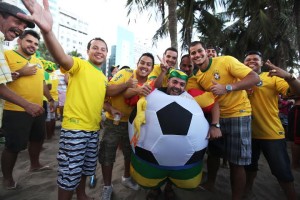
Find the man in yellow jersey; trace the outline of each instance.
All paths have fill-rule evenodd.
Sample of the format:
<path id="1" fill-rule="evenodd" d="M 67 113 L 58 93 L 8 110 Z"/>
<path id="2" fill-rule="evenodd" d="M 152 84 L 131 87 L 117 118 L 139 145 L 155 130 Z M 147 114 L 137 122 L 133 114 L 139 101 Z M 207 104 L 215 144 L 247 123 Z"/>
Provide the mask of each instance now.
<path id="1" fill-rule="evenodd" d="M 109 81 L 108 85 L 120 85 L 125 84 L 132 79 L 136 80 L 136 86 L 128 89 L 109 99 L 110 105 L 120 111 L 119 115 L 121 116 L 120 122 L 114 123 L 114 116 L 110 113 L 106 111 L 106 119 L 103 126 L 105 127 L 102 139 L 100 143 L 99 157 L 99 161 L 102 167 L 102 172 L 104 183 L 102 194 L 102 200 L 110 200 L 113 189 L 111 182 L 113 165 L 115 161 L 117 148 L 120 146 L 123 152 L 124 158 L 124 173 L 122 177 L 122 184 L 125 186 L 135 190 L 139 190 L 139 186 L 130 178 L 130 162 L 131 148 L 129 140 L 128 127 L 128 119 L 134 107 L 126 104 L 124 94 L 128 98 L 135 95 L 147 95 L 151 92 L 151 88 L 146 84 L 149 73 L 152 71 L 154 63 L 154 56 L 150 53 L 145 53 L 139 58 L 136 70 L 126 69 L 121 70 Z"/>
<path id="2" fill-rule="evenodd" d="M 29 144 L 28 150 L 30 158 L 30 171 L 37 171 L 49 169 L 49 166 L 43 166 L 39 161 L 39 157 L 45 134 L 45 115 L 42 115 L 35 117 L 28 115 L 23 108 L 10 102 L 6 101 L 4 105 L 3 120 L 3 129 L 5 133 L 6 142 L 5 145 L 6 147 L 2 154 L 1 161 L 4 185 L 11 189 L 13 189 L 17 187 L 12 175 L 14 166 L 19 152 L 27 148 L 27 144 Z M 9 67 L 12 72 L 18 72 L 19 75 L 16 80 L 7 84 L 8 87 L 17 94 L 28 101 L 33 102 L 41 106 L 42 106 L 44 93 L 53 106 L 53 100 L 45 83 L 44 82 L 44 72 L 41 61 L 34 55 L 38 47 L 40 36 L 34 30 L 25 30 L 20 36 L 18 40 L 18 46 L 17 50 L 13 50 L 5 51 L 5 57 Z"/>
<path id="3" fill-rule="evenodd" d="M 19 16 L 25 19 L 33 21 L 40 29 L 48 49 L 56 62 L 60 65 L 61 69 L 68 72 L 70 79 L 68 86 L 67 95 L 64 110 L 64 115 L 60 137 L 59 146 L 59 151 L 57 156 L 58 162 L 58 200 L 71 200 L 73 193 L 76 189 L 77 199 L 83 200 L 92 199 L 86 195 L 85 188 L 86 177 L 94 175 L 97 163 L 98 147 L 99 135 L 98 131 L 100 128 L 101 114 L 106 93 L 107 79 L 101 70 L 101 66 L 106 60 L 108 50 L 106 42 L 101 38 L 95 38 L 89 41 L 87 45 L 87 50 L 88 60 L 84 60 L 80 58 L 72 57 L 66 54 L 56 38 L 52 30 L 53 22 L 49 8 L 49 4 L 47 0 L 43 0 L 43 7 L 34 0 L 24 0 L 23 3 L 32 15 L 28 16 L 19 13 Z"/>
<path id="4" fill-rule="evenodd" d="M 180 63 L 180 69 L 186 73 L 189 77 L 187 82 L 186 89 L 195 99 L 202 109 L 208 122 L 212 124 L 218 124 L 220 115 L 219 106 L 218 102 L 215 99 L 214 95 L 210 92 L 203 91 L 199 86 L 197 82 L 197 78 L 194 74 L 198 69 L 194 70 L 194 66 L 190 58 L 189 54 L 185 54 L 187 55 L 182 56 Z M 207 162 L 207 179 L 204 185 L 201 185 L 201 189 L 202 188 L 210 190 L 214 185 L 220 163 L 220 158 L 223 154 L 224 150 L 224 144 L 220 128 L 214 126 L 210 126 L 209 133 L 210 138 L 207 149 L 207 155 L 208 153 Z"/>
<path id="5" fill-rule="evenodd" d="M 17 17 L 18 12 L 25 14 L 25 12 L 19 8 L 13 5 L 4 2 L 0 2 L 0 69 L 1 67 L 0 74 L 0 95 L 3 100 L 7 100 L 20 106 L 25 109 L 26 112 L 33 116 L 37 116 L 43 114 L 44 110 L 42 107 L 36 104 L 30 103 L 16 94 L 6 87 L 5 83 L 11 82 L 12 80 L 11 73 L 8 67 L 3 54 L 3 44 L 4 40 L 11 41 L 18 37 L 27 27 L 34 28 L 35 24 L 27 20 Z M 1 99 L 0 106 L 0 117 L 2 120 L 2 113 L 3 105 Z"/>
<path id="6" fill-rule="evenodd" d="M 178 51 L 177 49 L 173 47 L 169 47 L 164 52 L 162 60 L 160 60 L 161 64 L 159 65 L 155 65 L 153 71 L 149 74 L 148 79 L 149 81 L 153 81 L 154 82 L 154 86 L 155 88 L 166 87 L 167 85 L 170 70 L 175 68 L 177 61 L 178 55 Z"/>
<path id="7" fill-rule="evenodd" d="M 50 106 L 48 103 L 47 108 L 46 127 L 47 133 L 47 139 L 51 139 L 54 135 L 55 130 L 56 118 L 56 114 L 58 103 L 58 89 L 57 91 L 59 81 L 56 72 L 54 65 L 50 69 L 46 69 L 49 73 L 51 84 L 51 88 L 50 93 L 52 97 L 54 100 L 54 112 L 50 112 Z"/>
<path id="8" fill-rule="evenodd" d="M 220 124 L 212 124 L 212 126 L 216 126 L 220 128 L 225 142 L 225 156 L 228 160 L 230 164 L 230 173 L 232 193 L 232 199 L 234 200 L 242 198 L 243 193 L 246 182 L 246 176 L 244 166 L 251 164 L 251 106 L 245 90 L 251 87 L 259 82 L 259 78 L 257 74 L 236 59 L 230 56 L 221 56 L 213 59 L 208 58 L 204 43 L 196 41 L 191 43 L 189 49 L 189 53 L 192 61 L 199 69 L 196 75 L 198 84 L 206 91 L 212 92 L 217 98 L 220 108 Z"/>
<path id="9" fill-rule="evenodd" d="M 247 66 L 259 75 L 261 82 L 252 88 L 252 91 L 249 96 L 252 108 L 252 114 L 253 118 L 252 123 L 252 158 L 251 165 L 245 166 L 247 177 L 246 192 L 250 192 L 252 188 L 258 169 L 258 160 L 262 151 L 268 163 L 272 173 L 277 179 L 284 192 L 289 200 L 295 200 L 297 199 L 294 187 L 294 180 L 291 168 L 290 160 L 288 155 L 284 129 L 278 115 L 279 111 L 278 104 L 278 98 L 279 94 L 290 96 L 291 92 L 299 92 L 295 94 L 300 95 L 300 81 L 295 78 L 294 76 L 282 69 L 273 65 L 269 60 L 264 64 L 271 70 L 268 72 L 262 72 L 261 68 L 263 65 L 262 56 L 259 51 L 250 51 L 246 53 L 244 64 Z"/>
<path id="10" fill-rule="evenodd" d="M 217 53 L 216 47 L 215 47 L 212 45 L 207 45 L 206 51 L 209 58 L 213 58 L 218 56 Z"/>

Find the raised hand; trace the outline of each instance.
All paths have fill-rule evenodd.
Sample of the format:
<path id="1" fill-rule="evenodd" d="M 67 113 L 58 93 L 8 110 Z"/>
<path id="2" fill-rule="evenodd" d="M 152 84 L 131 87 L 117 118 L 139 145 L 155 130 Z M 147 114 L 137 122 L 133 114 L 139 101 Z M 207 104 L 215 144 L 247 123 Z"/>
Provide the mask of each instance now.
<path id="1" fill-rule="evenodd" d="M 20 13 L 16 14 L 19 15 L 17 16 L 24 19 L 30 21 L 34 22 L 41 30 L 43 33 L 47 33 L 51 31 L 52 29 L 53 21 L 52 16 L 50 12 L 48 0 L 43 0 L 43 7 L 39 4 L 38 4 L 36 0 L 22 0 L 22 1 L 24 5 L 30 13 L 32 15 L 27 15 Z"/>
<path id="2" fill-rule="evenodd" d="M 147 83 L 143 84 L 139 89 L 139 95 L 144 96 L 146 96 L 150 94 L 152 90 L 151 86 Z"/>
<path id="3" fill-rule="evenodd" d="M 138 81 L 135 77 L 134 79 L 134 75 L 132 75 L 128 81 L 126 83 L 128 88 L 136 88 L 138 83 Z"/>
<path id="4" fill-rule="evenodd" d="M 273 63 L 272 64 L 270 60 L 267 60 L 265 63 L 266 66 L 269 67 L 270 71 L 269 69 L 269 76 L 277 76 L 285 79 L 290 77 L 291 76 L 290 73 L 289 73 L 286 71 L 276 66 Z"/>
<path id="5" fill-rule="evenodd" d="M 213 80 L 212 79 L 212 84 L 213 84 L 210 88 L 211 92 L 215 95 L 223 95 L 227 93 L 226 89 L 224 85 L 220 84 L 217 82 Z"/>
<path id="6" fill-rule="evenodd" d="M 167 73 L 170 67 L 171 69 L 171 66 L 168 66 L 168 65 L 163 58 L 162 60 L 158 54 L 157 57 L 159 60 L 161 64 L 160 65 L 162 72 Z"/>

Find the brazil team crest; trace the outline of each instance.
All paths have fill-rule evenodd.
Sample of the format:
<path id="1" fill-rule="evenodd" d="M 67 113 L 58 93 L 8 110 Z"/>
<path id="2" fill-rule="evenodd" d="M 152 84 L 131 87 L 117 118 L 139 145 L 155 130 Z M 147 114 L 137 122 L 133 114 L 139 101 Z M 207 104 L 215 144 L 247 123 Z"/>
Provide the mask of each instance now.
<path id="1" fill-rule="evenodd" d="M 219 80 L 220 79 L 220 75 L 218 71 L 217 70 L 213 72 L 213 76 L 215 80 Z"/>

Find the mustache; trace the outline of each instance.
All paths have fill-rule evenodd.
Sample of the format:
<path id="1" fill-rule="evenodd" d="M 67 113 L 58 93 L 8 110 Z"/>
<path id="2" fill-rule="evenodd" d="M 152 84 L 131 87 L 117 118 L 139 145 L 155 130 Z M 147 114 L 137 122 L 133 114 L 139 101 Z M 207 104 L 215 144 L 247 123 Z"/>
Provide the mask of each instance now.
<path id="1" fill-rule="evenodd" d="M 10 28 L 9 31 L 11 31 L 15 33 L 16 33 L 17 36 L 21 35 L 23 32 L 21 29 L 14 27 Z"/>

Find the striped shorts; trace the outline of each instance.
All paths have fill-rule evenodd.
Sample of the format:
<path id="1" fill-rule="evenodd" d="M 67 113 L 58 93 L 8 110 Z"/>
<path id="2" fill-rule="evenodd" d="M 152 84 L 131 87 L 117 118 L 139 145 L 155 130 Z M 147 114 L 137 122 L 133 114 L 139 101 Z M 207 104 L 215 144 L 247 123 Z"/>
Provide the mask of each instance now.
<path id="1" fill-rule="evenodd" d="M 225 152 L 224 156 L 228 159 L 229 162 L 240 166 L 249 165 L 251 162 L 251 156 L 252 152 L 251 145 L 251 116 L 244 116 L 244 117 L 222 118 L 220 119 L 221 129 L 224 138 L 225 146 Z"/>
<path id="2" fill-rule="evenodd" d="M 99 134 L 98 132 L 94 131 L 71 130 L 61 129 L 59 145 L 59 150 L 57 155 L 58 165 L 58 176 L 57 183 L 59 187 L 65 190 L 71 191 L 76 189 L 80 182 L 82 175 L 89 176 L 94 175 L 96 169 L 97 161 Z"/>

